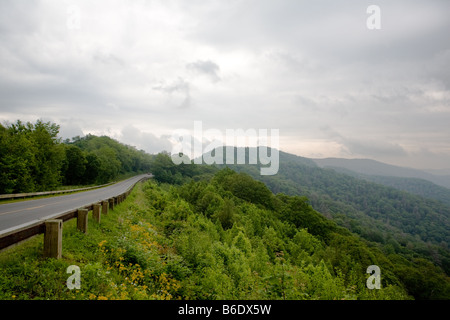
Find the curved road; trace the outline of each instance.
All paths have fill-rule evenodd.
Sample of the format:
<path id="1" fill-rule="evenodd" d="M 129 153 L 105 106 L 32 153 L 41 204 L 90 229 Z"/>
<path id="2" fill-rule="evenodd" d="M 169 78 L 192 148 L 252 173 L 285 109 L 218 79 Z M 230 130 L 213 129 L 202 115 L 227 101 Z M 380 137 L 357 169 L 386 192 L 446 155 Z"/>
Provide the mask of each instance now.
<path id="1" fill-rule="evenodd" d="M 97 189 L 65 195 L 39 199 L 23 201 L 14 203 L 0 204 L 0 235 L 23 226 L 42 220 L 49 219 L 65 212 L 73 210 L 114 197 L 125 192 L 130 187 L 141 179 L 151 177 L 149 174 L 144 174 L 133 177 L 109 186 Z"/>

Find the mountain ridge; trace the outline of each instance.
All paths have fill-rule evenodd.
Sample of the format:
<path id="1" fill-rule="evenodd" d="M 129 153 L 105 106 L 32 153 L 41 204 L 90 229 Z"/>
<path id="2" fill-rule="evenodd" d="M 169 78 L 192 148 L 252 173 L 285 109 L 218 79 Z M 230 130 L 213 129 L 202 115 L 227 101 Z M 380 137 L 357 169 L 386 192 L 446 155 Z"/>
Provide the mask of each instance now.
<path id="1" fill-rule="evenodd" d="M 321 159 L 310 159 L 313 161 L 320 167 L 325 168 L 343 168 L 358 173 L 367 175 L 378 176 L 398 177 L 405 178 L 417 178 L 427 180 L 437 185 L 450 189 L 450 175 L 440 175 L 431 173 L 427 171 L 411 168 L 387 164 L 373 159 L 356 159 L 334 158 L 323 158 Z M 446 172 L 444 171 L 434 171 L 437 172 Z"/>

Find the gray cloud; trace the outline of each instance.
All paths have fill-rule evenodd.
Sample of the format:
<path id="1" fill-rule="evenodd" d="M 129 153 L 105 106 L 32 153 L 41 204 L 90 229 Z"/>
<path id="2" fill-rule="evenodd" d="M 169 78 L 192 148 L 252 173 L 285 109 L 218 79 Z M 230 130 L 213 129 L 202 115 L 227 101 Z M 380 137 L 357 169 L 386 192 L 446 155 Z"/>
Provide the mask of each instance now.
<path id="1" fill-rule="evenodd" d="M 96 52 L 93 57 L 94 60 L 101 63 L 108 65 L 114 65 L 123 67 L 125 64 L 123 60 L 111 53 L 97 52 Z"/>
<path id="2" fill-rule="evenodd" d="M 450 127 L 450 75 L 447 70 L 450 62 L 450 44 L 448 40 L 450 2 L 445 0 L 421 1 L 417 0 L 375 1 L 381 8 L 382 30 L 366 29 L 367 8 L 373 1 L 343 1 L 257 0 L 216 2 L 202 1 L 144 2 L 113 0 L 92 2 L 85 0 L 70 2 L 13 1 L 3 0 L 0 6 L 0 121 L 22 119 L 26 121 L 47 117 L 60 124 L 64 136 L 81 132 L 108 133 L 126 139 L 129 144 L 139 144 L 152 151 L 169 146 L 164 136 L 179 128 L 191 129 L 195 120 L 202 120 L 205 128 L 255 128 L 280 129 L 283 150 L 305 156 L 321 154 L 327 156 L 365 156 L 417 167 L 448 167 Z M 80 28 L 67 28 L 70 6 L 78 6 L 81 14 Z M 332 128 L 336 134 L 324 131 L 324 127 Z"/>
<path id="3" fill-rule="evenodd" d="M 182 78 L 178 77 L 178 79 L 168 84 L 161 84 L 157 85 L 152 88 L 154 90 L 163 92 L 167 94 L 169 99 L 170 99 L 170 103 L 174 103 L 179 108 L 189 108 L 191 101 L 190 88 L 190 84 Z"/>
<path id="4" fill-rule="evenodd" d="M 172 148 L 172 144 L 171 143 L 168 136 L 164 136 L 158 137 L 151 133 L 142 131 L 132 125 L 128 125 L 121 130 L 120 141 L 136 147 L 136 148 L 144 150 L 149 153 L 157 153 L 163 150 L 170 152 Z"/>
<path id="5" fill-rule="evenodd" d="M 347 149 L 349 154 L 355 156 L 363 156 L 369 158 L 391 157 L 406 156 L 407 152 L 398 144 L 385 141 L 360 140 L 352 138 L 347 138 L 343 140 L 343 146 Z"/>
<path id="6" fill-rule="evenodd" d="M 199 61 L 193 62 L 186 65 L 187 68 L 201 74 L 207 75 L 211 80 L 211 81 L 216 82 L 220 81 L 220 78 L 218 74 L 220 70 L 219 66 L 215 63 L 209 60 L 205 61 Z"/>
<path id="7" fill-rule="evenodd" d="M 79 119 L 77 122 L 77 120 L 73 118 L 69 118 L 67 119 L 61 119 L 57 122 L 60 126 L 59 137 L 60 137 L 64 140 L 66 139 L 70 139 L 77 136 L 84 136 L 81 125 L 80 126 Z M 53 119 L 50 121 L 55 122 Z"/>
<path id="8" fill-rule="evenodd" d="M 398 143 L 394 141 L 387 141 L 382 138 L 369 138 L 361 139 L 358 135 L 350 136 L 351 137 L 345 136 L 329 127 L 323 127 L 321 130 L 331 139 L 341 145 L 342 154 L 349 157 L 380 159 L 390 159 L 408 156 L 408 152 Z"/>

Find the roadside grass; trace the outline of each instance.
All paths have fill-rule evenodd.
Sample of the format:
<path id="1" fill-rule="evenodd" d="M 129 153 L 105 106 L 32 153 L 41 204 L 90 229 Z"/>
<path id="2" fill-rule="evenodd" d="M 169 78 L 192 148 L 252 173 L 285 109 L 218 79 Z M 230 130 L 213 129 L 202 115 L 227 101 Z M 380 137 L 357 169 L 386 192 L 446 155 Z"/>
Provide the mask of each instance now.
<path id="1" fill-rule="evenodd" d="M 4 251 L 0 252 L 0 300 L 24 300 L 35 299 L 68 300 L 103 299 L 166 299 L 175 298 L 178 287 L 177 281 L 168 276 L 165 267 L 164 247 L 157 241 L 165 241 L 158 236 L 157 230 L 146 220 L 151 219 L 151 215 L 146 215 L 145 197 L 142 187 L 143 183 L 138 183 L 125 201 L 118 205 L 106 215 L 102 215 L 100 225 L 95 221 L 89 212 L 88 231 L 85 235 L 76 229 L 76 218 L 64 223 L 63 228 L 62 259 L 43 258 L 43 235 L 39 235 Z M 71 264 L 80 267 L 80 289 L 70 290 L 67 285 L 68 278 L 73 274 L 65 272 Z"/>

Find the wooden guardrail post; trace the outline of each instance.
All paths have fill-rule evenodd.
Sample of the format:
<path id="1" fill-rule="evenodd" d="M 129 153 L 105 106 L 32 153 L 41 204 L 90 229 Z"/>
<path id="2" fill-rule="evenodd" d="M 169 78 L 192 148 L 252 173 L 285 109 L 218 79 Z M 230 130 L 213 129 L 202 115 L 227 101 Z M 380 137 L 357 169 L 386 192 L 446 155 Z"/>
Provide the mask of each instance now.
<path id="1" fill-rule="evenodd" d="M 101 214 L 100 210 L 101 204 L 99 203 L 93 205 L 93 217 L 96 222 L 100 223 L 101 219 Z"/>
<path id="2" fill-rule="evenodd" d="M 87 234 L 88 216 L 88 211 L 94 208 L 94 205 L 89 205 L 89 209 L 72 210 L 62 213 L 55 214 L 54 216 L 60 219 L 50 219 L 46 221 L 40 221 L 34 222 L 29 226 L 13 230 L 5 234 L 0 235 L 0 250 L 1 250 L 21 241 L 23 241 L 35 235 L 44 233 L 44 256 L 60 258 L 62 255 L 62 228 L 63 222 L 77 217 L 77 229 Z M 130 187 L 122 194 L 102 201 L 102 205 L 101 214 L 108 214 L 109 209 L 114 209 L 115 204 L 123 202 L 131 192 L 132 187 Z M 62 191 L 58 191 L 38 193 L 32 195 L 54 194 L 63 192 L 67 192 L 67 190 Z M 18 197 L 25 195 L 23 194 L 17 194 L 13 195 L 0 195 L 0 199 L 11 197 L 9 196 Z M 68 191 L 80 191 L 95 188 L 97 187 L 88 187 L 90 188 L 74 189 Z M 147 179 L 142 179 L 138 181 L 144 181 Z M 97 215 L 97 210 L 94 215 Z"/>
<path id="3" fill-rule="evenodd" d="M 114 210 L 114 205 L 115 203 L 114 198 L 109 198 L 109 209 Z"/>
<path id="4" fill-rule="evenodd" d="M 78 210 L 77 223 L 77 229 L 83 232 L 83 233 L 87 233 L 88 223 L 88 209 L 80 209 Z"/>
<path id="5" fill-rule="evenodd" d="M 63 220 L 59 219 L 53 219 L 45 221 L 44 247 L 44 256 L 46 257 L 60 259 L 62 256 L 62 232 Z"/>
<path id="6" fill-rule="evenodd" d="M 108 201 L 102 201 L 102 213 L 103 215 L 107 215 L 108 213 Z"/>

